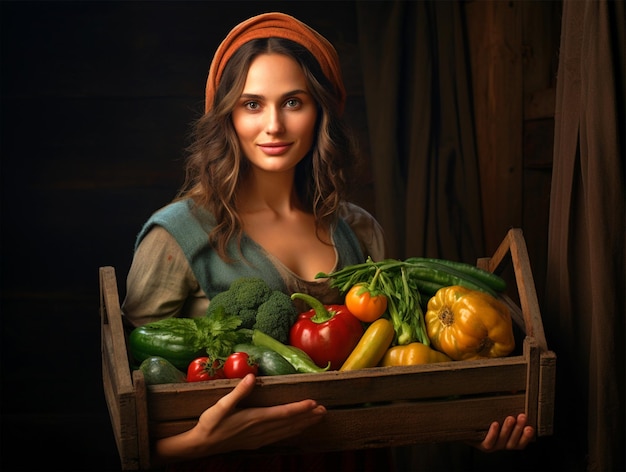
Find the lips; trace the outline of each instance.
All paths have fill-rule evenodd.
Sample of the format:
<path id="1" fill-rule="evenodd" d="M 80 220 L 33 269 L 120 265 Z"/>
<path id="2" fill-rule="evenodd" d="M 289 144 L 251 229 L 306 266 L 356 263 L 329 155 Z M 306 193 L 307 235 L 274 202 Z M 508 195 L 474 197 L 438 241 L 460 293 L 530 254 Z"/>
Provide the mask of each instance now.
<path id="1" fill-rule="evenodd" d="M 258 147 L 267 155 L 275 156 L 280 155 L 286 153 L 289 149 L 291 145 L 287 143 L 275 143 L 269 144 L 262 144 Z"/>

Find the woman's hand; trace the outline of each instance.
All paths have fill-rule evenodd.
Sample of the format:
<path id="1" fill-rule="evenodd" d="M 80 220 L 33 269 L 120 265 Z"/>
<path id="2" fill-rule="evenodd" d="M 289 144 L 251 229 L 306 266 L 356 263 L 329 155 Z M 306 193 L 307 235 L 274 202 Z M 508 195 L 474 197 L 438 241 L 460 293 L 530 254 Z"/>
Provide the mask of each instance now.
<path id="1" fill-rule="evenodd" d="M 531 426 L 526 425 L 527 418 L 525 414 L 519 414 L 516 418 L 512 416 L 508 416 L 504 421 L 501 428 L 499 422 L 492 422 L 483 442 L 471 444 L 476 448 L 484 452 L 493 452 L 503 450 L 520 450 L 525 448 L 533 439 L 535 435 L 535 429 Z"/>
<path id="2" fill-rule="evenodd" d="M 186 432 L 170 437 L 158 440 L 154 446 L 151 465 L 155 465 L 184 460 L 189 460 L 215 454 L 224 453 L 236 450 L 246 450 L 255 449 L 298 434 L 322 419 L 326 413 L 326 409 L 312 400 L 308 400 L 270 407 L 237 409 L 237 404 L 253 390 L 255 383 L 255 375 L 249 374 L 239 382 L 233 390 L 222 398 L 214 405 L 203 412 L 196 426 Z"/>

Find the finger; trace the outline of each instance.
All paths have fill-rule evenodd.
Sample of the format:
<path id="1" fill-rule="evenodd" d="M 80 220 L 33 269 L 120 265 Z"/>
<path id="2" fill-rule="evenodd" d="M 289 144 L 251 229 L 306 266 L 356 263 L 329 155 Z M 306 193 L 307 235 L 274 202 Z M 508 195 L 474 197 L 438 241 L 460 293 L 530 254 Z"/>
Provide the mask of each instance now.
<path id="1" fill-rule="evenodd" d="M 534 439 L 535 435 L 535 429 L 531 426 L 525 426 L 523 430 L 523 433 L 518 446 L 519 449 L 523 449 L 527 447 Z"/>
<path id="2" fill-rule="evenodd" d="M 293 420 L 294 415 L 308 414 L 314 410 L 318 409 L 320 414 L 326 412 L 326 410 L 323 406 L 319 405 L 313 399 L 308 399 L 295 402 L 267 407 L 262 408 L 258 413 L 264 419 L 269 421 L 285 419 Z"/>
<path id="3" fill-rule="evenodd" d="M 233 390 L 219 399 L 213 409 L 217 421 L 231 413 L 235 409 L 239 402 L 251 393 L 255 384 L 255 376 L 252 374 L 248 374 L 235 386 Z"/>
<path id="4" fill-rule="evenodd" d="M 322 420 L 326 413 L 326 408 L 318 406 L 310 410 L 294 415 L 293 414 L 286 416 L 281 413 L 269 415 L 275 417 L 275 419 L 269 419 L 267 418 L 263 421 L 248 422 L 244 417 L 249 411 L 245 409 L 234 414 L 240 417 L 239 423 L 247 424 L 248 426 L 243 430 L 239 432 L 238 436 L 241 440 L 240 445 L 247 449 L 254 449 L 297 435 Z"/>
<path id="5" fill-rule="evenodd" d="M 493 422 L 490 426 L 486 435 L 484 439 L 477 447 L 485 452 L 491 451 L 495 447 L 497 442 L 500 435 L 500 424 L 497 422 Z"/>
<path id="6" fill-rule="evenodd" d="M 507 417 L 501 426 L 499 422 L 492 422 L 483 441 L 478 444 L 474 444 L 474 447 L 476 447 L 484 452 L 494 452 L 505 448 L 511 433 L 515 419 L 512 417 Z"/>
<path id="7" fill-rule="evenodd" d="M 515 449 L 523 449 L 534 439 L 535 433 L 535 428 L 527 424 L 527 416 L 524 414 L 519 414 L 517 418 L 516 430 L 514 434 L 516 434 L 517 438 L 515 442 L 512 446 Z"/>
<path id="8" fill-rule="evenodd" d="M 518 433 L 515 433 L 517 422 L 516 418 L 512 416 L 508 416 L 502 423 L 502 425 L 497 443 L 497 449 L 513 449 L 518 440 L 521 433 L 520 429 Z"/>
<path id="9" fill-rule="evenodd" d="M 526 417 L 524 414 L 520 414 L 516 419 L 511 417 L 510 421 L 507 417 L 507 420 L 512 422 L 510 433 L 506 442 L 506 449 L 512 450 L 519 449 L 520 442 L 524 429 L 526 422 Z"/>
<path id="10" fill-rule="evenodd" d="M 227 420 L 235 425 L 236 428 L 246 428 L 250 431 L 255 429 L 260 430 L 272 431 L 278 428 L 288 428 L 293 430 L 302 424 L 305 428 L 310 423 L 315 422 L 326 414 L 326 409 L 312 400 L 305 400 L 303 401 L 269 407 L 242 409 L 236 412 Z"/>

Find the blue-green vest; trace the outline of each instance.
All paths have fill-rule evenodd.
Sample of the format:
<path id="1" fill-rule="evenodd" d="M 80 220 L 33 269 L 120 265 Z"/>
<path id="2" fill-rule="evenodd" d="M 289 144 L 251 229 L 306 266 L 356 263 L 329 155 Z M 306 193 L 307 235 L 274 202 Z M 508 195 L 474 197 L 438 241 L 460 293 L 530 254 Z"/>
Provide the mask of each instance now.
<path id="1" fill-rule="evenodd" d="M 245 276 L 262 277 L 272 289 L 286 291 L 286 286 L 279 272 L 261 247 L 244 234 L 241 243 L 241 257 L 235 240 L 228 244 L 228 253 L 234 262 L 224 262 L 209 244 L 208 234 L 215 225 L 214 217 L 205 210 L 195 205 L 192 200 L 188 199 L 172 203 L 154 213 L 141 229 L 136 241 L 135 250 L 143 238 L 154 225 L 162 226 L 173 236 L 182 249 L 200 285 L 209 299 L 218 293 L 227 290 L 233 280 Z M 338 269 L 348 265 L 361 263 L 365 260 L 359 241 L 350 227 L 343 219 L 339 219 L 332 233 L 332 237 L 339 256 Z"/>

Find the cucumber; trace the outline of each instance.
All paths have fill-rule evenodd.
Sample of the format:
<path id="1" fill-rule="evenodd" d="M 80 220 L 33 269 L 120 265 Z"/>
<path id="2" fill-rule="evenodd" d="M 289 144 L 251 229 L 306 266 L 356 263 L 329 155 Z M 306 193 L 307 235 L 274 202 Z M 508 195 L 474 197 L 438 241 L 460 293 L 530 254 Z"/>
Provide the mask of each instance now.
<path id="1" fill-rule="evenodd" d="M 199 339 L 200 333 L 193 319 L 185 318 L 170 318 L 143 325 L 132 330 L 128 339 L 128 348 L 133 359 L 138 363 L 150 357 L 155 356 L 161 357 L 167 360 L 181 371 L 186 371 L 189 364 L 193 360 L 206 354 L 206 349 L 199 348 Z"/>
<path id="2" fill-rule="evenodd" d="M 245 352 L 259 363 L 259 375 L 271 376 L 278 375 L 284 375 L 297 373 L 295 367 L 291 364 L 282 356 L 271 349 L 253 345 L 251 344 L 239 344 L 234 347 L 233 352 Z"/>
<path id="3" fill-rule="evenodd" d="M 407 270 L 407 274 L 414 279 L 420 279 L 445 286 L 459 285 L 472 290 L 477 290 L 485 292 L 497 298 L 497 292 L 488 285 L 477 279 L 452 267 L 442 264 L 431 262 L 412 262 Z"/>
<path id="4" fill-rule="evenodd" d="M 406 260 L 410 263 L 423 263 L 447 266 L 463 274 L 467 275 L 471 278 L 479 281 L 497 292 L 504 292 L 507 287 L 506 281 L 498 275 L 469 264 L 461 262 L 442 259 L 430 258 L 413 257 Z"/>
<path id="5" fill-rule="evenodd" d="M 179 383 L 186 382 L 186 375 L 178 369 L 171 363 L 162 357 L 156 356 L 151 356 L 142 361 L 139 368 L 142 372 L 147 385 L 151 385 L 171 383 Z"/>
<path id="6" fill-rule="evenodd" d="M 423 297 L 422 302 L 427 303 L 428 299 L 436 294 L 436 292 L 444 286 L 440 283 L 433 282 L 418 278 L 416 278 L 413 280 L 420 293 Z"/>

